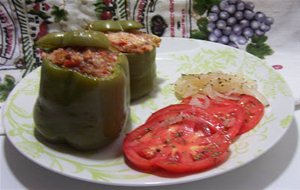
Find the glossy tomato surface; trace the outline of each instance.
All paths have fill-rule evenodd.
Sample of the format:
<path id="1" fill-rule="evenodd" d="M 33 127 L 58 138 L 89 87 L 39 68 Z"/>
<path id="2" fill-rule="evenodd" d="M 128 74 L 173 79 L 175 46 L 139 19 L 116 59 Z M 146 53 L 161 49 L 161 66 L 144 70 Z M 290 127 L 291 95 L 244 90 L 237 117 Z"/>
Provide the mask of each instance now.
<path id="1" fill-rule="evenodd" d="M 222 162 L 228 157 L 228 149 L 230 142 L 223 134 L 222 130 L 218 129 L 219 121 L 215 119 L 213 115 L 198 107 L 185 104 L 175 104 L 157 111 L 147 120 L 147 122 L 130 133 L 126 137 L 123 144 L 123 151 L 129 163 L 138 169 L 144 171 L 153 171 L 159 169 L 174 173 L 185 173 L 201 171 L 213 167 Z"/>

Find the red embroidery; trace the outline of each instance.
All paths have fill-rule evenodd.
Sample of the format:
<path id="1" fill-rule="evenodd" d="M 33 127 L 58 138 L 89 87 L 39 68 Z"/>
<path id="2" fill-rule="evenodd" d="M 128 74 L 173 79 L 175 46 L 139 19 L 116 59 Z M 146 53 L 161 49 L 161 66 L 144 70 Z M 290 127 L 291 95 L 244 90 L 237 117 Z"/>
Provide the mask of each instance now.
<path id="1" fill-rule="evenodd" d="M 186 36 L 186 24 L 185 26 L 186 14 L 185 9 L 182 9 L 181 13 L 182 11 L 181 25 L 182 33 L 182 37 L 185 38 Z"/>
<path id="2" fill-rule="evenodd" d="M 283 66 L 281 65 L 273 65 L 272 67 L 277 70 L 279 70 L 283 69 Z"/>
<path id="3" fill-rule="evenodd" d="M 170 0 L 169 3 L 170 1 L 170 8 L 169 6 L 170 16 L 170 35 L 171 37 L 175 37 L 175 32 L 174 27 L 175 23 L 174 12 L 174 0 Z"/>

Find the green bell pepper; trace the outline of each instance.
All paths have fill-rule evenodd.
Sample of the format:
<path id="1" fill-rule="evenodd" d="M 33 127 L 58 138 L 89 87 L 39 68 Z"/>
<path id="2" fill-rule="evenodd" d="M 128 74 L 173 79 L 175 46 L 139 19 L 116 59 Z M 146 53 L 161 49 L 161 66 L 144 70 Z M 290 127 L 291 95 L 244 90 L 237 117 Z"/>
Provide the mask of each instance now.
<path id="1" fill-rule="evenodd" d="M 61 47 L 75 46 L 86 47 L 93 47 L 97 48 L 108 49 L 110 45 L 110 43 L 107 37 L 102 32 L 94 31 L 82 31 L 78 30 L 78 31 L 65 32 L 61 32 L 51 33 L 44 36 L 38 40 L 36 44 L 39 48 L 46 49 L 55 49 Z"/>
<path id="2" fill-rule="evenodd" d="M 156 75 L 156 66 L 155 62 L 156 54 L 156 48 L 153 48 L 153 50 L 149 52 L 146 52 L 142 54 L 136 53 L 126 53 L 127 58 L 129 63 L 130 83 L 130 87 L 131 101 L 136 100 L 144 96 L 150 92 L 151 92 L 154 87 L 155 83 Z"/>
<path id="3" fill-rule="evenodd" d="M 143 25 L 135 21 L 131 20 L 122 20 L 118 21 L 110 20 L 97 20 L 99 21 L 95 21 L 89 24 L 87 28 L 90 30 L 106 32 L 113 32 L 124 31 L 137 30 L 142 28 L 143 26 Z"/>
<path id="4" fill-rule="evenodd" d="M 34 119 L 36 132 L 49 141 L 55 143 L 66 143 L 77 149 L 83 150 L 87 150 L 100 148 L 114 141 L 120 134 L 123 128 L 126 126 L 129 113 L 129 85 L 128 62 L 125 54 L 119 53 L 117 63 L 114 67 L 112 74 L 107 77 L 99 78 L 85 75 L 73 70 L 55 65 L 49 59 L 44 59 L 42 64 L 39 95 L 34 107 Z"/>
<path id="5" fill-rule="evenodd" d="M 131 101 L 136 100 L 148 94 L 153 89 L 155 81 L 156 75 L 156 67 L 155 63 L 156 53 L 156 49 L 154 46 L 152 51 L 141 53 L 125 53 L 127 57 L 129 62 L 130 83 L 130 87 Z M 140 23 L 130 20 L 126 21 L 100 20 L 102 21 L 97 21 L 90 23 L 88 27 L 89 29 L 104 32 L 114 32 L 125 31 L 129 32 L 132 30 L 136 30 L 143 27 Z"/>

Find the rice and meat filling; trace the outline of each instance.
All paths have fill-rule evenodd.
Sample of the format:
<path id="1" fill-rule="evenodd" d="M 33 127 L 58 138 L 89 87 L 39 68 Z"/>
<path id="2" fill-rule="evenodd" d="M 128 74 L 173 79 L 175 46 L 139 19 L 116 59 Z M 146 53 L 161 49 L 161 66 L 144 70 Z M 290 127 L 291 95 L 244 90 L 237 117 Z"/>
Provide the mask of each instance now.
<path id="1" fill-rule="evenodd" d="M 118 53 L 109 51 L 101 50 L 94 48 L 58 48 L 52 52 L 43 55 L 44 58 L 49 59 L 52 63 L 61 67 L 68 68 L 89 76 L 97 77 L 102 78 L 110 76 L 113 72 L 118 58 Z"/>
<path id="2" fill-rule="evenodd" d="M 111 42 L 113 46 L 114 47 L 119 51 L 125 53 L 143 53 L 152 51 L 155 47 L 159 47 L 161 40 L 160 38 L 154 35 L 143 33 L 145 32 L 142 32 L 136 31 L 131 33 L 125 32 L 115 32 L 107 33 L 106 35 Z"/>

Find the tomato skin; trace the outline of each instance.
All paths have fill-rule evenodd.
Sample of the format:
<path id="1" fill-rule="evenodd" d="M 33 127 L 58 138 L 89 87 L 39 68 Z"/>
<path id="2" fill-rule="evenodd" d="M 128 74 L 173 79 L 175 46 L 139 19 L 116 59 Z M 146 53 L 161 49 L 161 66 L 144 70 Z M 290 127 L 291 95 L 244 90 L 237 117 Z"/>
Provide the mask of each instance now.
<path id="1" fill-rule="evenodd" d="M 208 110 L 208 112 L 212 113 L 220 122 L 226 132 L 226 134 L 229 139 L 233 139 L 238 135 L 241 128 L 244 122 L 245 116 L 245 112 L 243 108 L 237 104 L 236 103 L 232 103 L 231 105 L 215 106 L 211 106 Z"/>
<path id="2" fill-rule="evenodd" d="M 229 151 L 225 151 L 216 157 L 210 157 L 204 160 L 201 160 L 199 163 L 195 162 L 183 163 L 177 162 L 179 163 L 165 162 L 158 162 L 158 166 L 169 172 L 176 173 L 193 173 L 197 172 L 204 171 L 211 168 L 221 164 L 222 163 L 226 160 L 227 160 L 230 154 Z"/>
<path id="3" fill-rule="evenodd" d="M 231 115 L 237 120 L 226 130 L 232 140 L 236 135 L 240 135 L 254 128 L 259 122 L 262 118 L 264 114 L 264 106 L 259 100 L 252 96 L 244 94 L 240 95 L 241 94 L 236 94 L 236 100 L 220 99 L 216 100 L 214 99 L 210 99 L 210 103 L 206 110 L 211 113 L 217 115 L 221 119 L 229 113 Z M 186 104 L 190 104 L 192 96 L 187 98 L 183 99 L 181 103 Z M 203 99 L 199 99 L 200 102 L 203 102 Z"/>
<path id="4" fill-rule="evenodd" d="M 140 155 L 139 156 L 138 151 L 135 147 L 141 142 L 135 141 L 137 138 L 137 137 L 145 135 L 147 132 L 147 130 L 145 130 L 147 127 L 146 123 L 138 128 L 126 135 L 126 137 L 125 137 L 122 149 L 126 159 L 130 162 L 129 163 L 138 169 L 149 172 L 153 171 L 157 168 L 151 161 L 144 158 Z"/>
<path id="5" fill-rule="evenodd" d="M 245 119 L 242 126 L 240 131 L 239 131 L 238 135 L 240 135 L 252 129 L 259 123 L 262 118 L 264 114 L 264 105 L 258 100 L 254 97 L 249 95 L 241 95 L 239 102 L 238 100 L 239 105 L 243 107 L 245 111 Z"/>
<path id="6" fill-rule="evenodd" d="M 127 135 L 123 143 L 123 151 L 126 158 L 129 163 L 140 170 L 150 172 L 157 170 L 164 170 L 173 173 L 187 173 L 201 171 L 213 167 L 227 159 L 228 155 L 228 148 L 230 143 L 220 131 L 215 128 L 219 123 L 212 115 L 197 107 L 185 104 L 175 104 L 157 111 L 150 116 L 146 123 L 137 128 Z"/>
<path id="7" fill-rule="evenodd" d="M 147 172 L 151 172 L 156 170 L 158 168 L 152 162 L 152 161 L 145 159 L 138 154 L 132 147 L 128 146 L 124 143 L 123 144 L 123 149 L 125 157 L 126 158 L 128 163 L 137 169 L 140 170 Z M 126 138 L 125 141 L 127 141 Z"/>
<path id="8" fill-rule="evenodd" d="M 243 108 L 235 101 L 231 100 L 218 99 L 218 100 L 214 99 L 210 99 L 207 108 L 205 108 L 206 111 L 212 114 L 215 118 L 219 120 L 220 124 L 220 125 L 225 132 L 224 135 L 229 139 L 234 139 L 239 132 L 244 121 L 245 117 L 245 112 Z M 189 104 L 190 104 L 191 100 L 192 97 L 188 97 L 184 99 L 183 98 L 182 103 Z M 200 98 L 198 98 L 199 102 L 203 102 L 204 100 Z"/>
<path id="9" fill-rule="evenodd" d="M 190 105 L 191 97 L 183 99 L 181 104 L 176 104 L 168 106 L 157 111 L 150 116 L 144 124 L 134 130 L 125 137 L 123 144 L 123 150 L 125 157 L 129 164 L 139 170 L 152 173 L 158 170 L 179 174 L 185 174 L 203 171 L 216 166 L 224 162 L 230 156 L 229 147 L 232 141 L 236 136 L 252 129 L 262 118 L 264 111 L 264 106 L 254 97 L 247 95 L 239 95 L 237 100 L 218 99 L 214 101 L 210 99 L 209 103 L 205 109 L 199 107 L 194 105 Z"/>
<path id="10" fill-rule="evenodd" d="M 159 116 L 164 115 L 170 112 L 180 111 L 185 110 L 190 108 L 190 106 L 186 104 L 173 104 L 175 105 L 171 105 L 163 108 L 151 114 L 149 118 L 145 121 L 147 122 L 145 123 L 150 122 L 154 120 L 159 117 Z M 172 107 L 172 108 L 169 107 L 173 106 Z"/>

